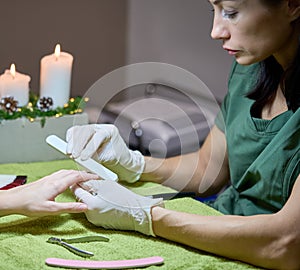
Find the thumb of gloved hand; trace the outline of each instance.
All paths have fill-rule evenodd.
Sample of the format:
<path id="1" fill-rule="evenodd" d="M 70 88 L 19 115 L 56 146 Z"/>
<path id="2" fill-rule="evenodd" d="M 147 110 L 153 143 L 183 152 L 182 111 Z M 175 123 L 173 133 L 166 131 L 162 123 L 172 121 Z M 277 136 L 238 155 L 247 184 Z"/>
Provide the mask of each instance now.
<path id="1" fill-rule="evenodd" d="M 66 138 L 68 143 L 67 148 L 67 152 L 75 158 L 80 157 L 83 161 L 95 155 L 98 161 L 118 175 L 119 179 L 132 183 L 138 180 L 143 172 L 145 163 L 144 158 L 139 151 L 133 151 L 129 149 L 120 135 L 116 126 L 108 124 L 92 124 L 94 125 L 74 126 L 67 131 Z"/>
<path id="2" fill-rule="evenodd" d="M 147 235 L 155 236 L 152 227 L 151 208 L 157 206 L 163 207 L 163 203 L 162 199 L 153 199 L 141 196 L 136 194 L 117 183 L 117 182 L 109 180 L 92 180 L 81 183 L 72 187 L 72 190 L 79 201 L 80 201 L 88 205 L 88 211 L 85 213 L 88 220 L 95 225 L 109 229 L 130 230 L 137 231 Z"/>

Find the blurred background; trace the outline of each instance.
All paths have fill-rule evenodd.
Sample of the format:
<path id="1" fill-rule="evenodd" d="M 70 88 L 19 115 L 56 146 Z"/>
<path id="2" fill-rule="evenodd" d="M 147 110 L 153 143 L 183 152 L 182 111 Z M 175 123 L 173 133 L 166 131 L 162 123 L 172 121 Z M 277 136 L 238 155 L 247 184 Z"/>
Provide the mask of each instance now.
<path id="1" fill-rule="evenodd" d="M 189 0 L 52 0 L 0 0 L 1 5 L 0 12 L 1 37 L 0 42 L 0 73 L 9 68 L 12 62 L 16 64 L 17 71 L 31 76 L 31 90 L 35 93 L 39 94 L 40 68 L 40 61 L 43 56 L 53 53 L 56 43 L 61 44 L 62 51 L 70 52 L 74 58 L 71 85 L 71 96 L 84 96 L 88 89 L 98 80 L 115 69 L 131 64 L 146 62 L 159 62 L 174 65 L 194 74 L 206 84 L 216 100 L 221 103 L 227 91 L 227 79 L 232 59 L 222 48 L 221 42 L 212 40 L 210 36 L 213 18 L 212 8 L 208 1 Z M 175 118 L 174 125 L 185 126 L 184 117 L 164 107 L 158 108 L 156 103 L 146 103 L 151 107 L 165 115 L 174 115 L 170 117 L 165 117 L 156 122 L 138 118 L 139 111 L 145 109 L 143 102 L 136 102 L 136 107 L 131 115 L 127 114 L 127 119 L 118 122 L 119 128 L 125 140 L 132 148 L 143 149 L 144 154 L 149 153 L 149 145 L 156 137 L 164 144 L 163 153 L 159 152 L 163 148 L 159 142 L 152 150 L 160 155 L 175 155 L 182 151 L 178 145 L 183 140 L 177 133 L 184 134 L 186 141 L 190 142 L 191 132 L 187 132 L 184 127 L 180 130 L 172 128 L 166 123 Z M 164 85 L 144 85 L 139 87 L 148 95 L 148 89 L 158 89 L 153 97 L 163 97 L 177 106 L 183 104 L 184 111 L 196 127 L 196 131 L 199 136 L 196 140 L 196 144 L 187 145 L 183 152 L 189 152 L 195 150 L 206 136 L 210 124 L 203 124 L 202 112 L 191 109 L 190 102 L 170 88 L 165 89 Z M 141 93 L 140 89 L 134 87 L 128 91 L 123 91 L 108 105 L 102 118 L 103 122 L 115 123 L 120 113 L 124 113 L 126 109 L 132 103 L 134 93 Z M 103 93 L 99 92 L 99 96 L 89 101 L 96 111 L 89 111 L 91 122 L 99 121 L 97 107 Z M 199 93 L 199 100 L 203 99 Z"/>
<path id="2" fill-rule="evenodd" d="M 181 67 L 197 75 L 209 88 L 220 101 L 226 93 L 226 82 L 229 69 L 232 60 L 222 49 L 220 42 L 213 41 L 210 37 L 210 32 L 212 24 L 212 16 L 211 7 L 208 1 L 190 0 L 58 0 L 0 0 L 1 5 L 0 12 L 1 37 L 0 42 L 0 72 L 3 73 L 14 61 L 18 71 L 29 74 L 31 78 L 31 89 L 38 94 L 39 88 L 39 80 L 40 60 L 42 56 L 52 53 L 56 44 L 60 43 L 63 51 L 70 52 L 74 57 L 71 92 L 73 96 L 82 95 L 96 81 L 104 75 L 117 68 L 129 64 L 148 61 L 163 62 Z"/>

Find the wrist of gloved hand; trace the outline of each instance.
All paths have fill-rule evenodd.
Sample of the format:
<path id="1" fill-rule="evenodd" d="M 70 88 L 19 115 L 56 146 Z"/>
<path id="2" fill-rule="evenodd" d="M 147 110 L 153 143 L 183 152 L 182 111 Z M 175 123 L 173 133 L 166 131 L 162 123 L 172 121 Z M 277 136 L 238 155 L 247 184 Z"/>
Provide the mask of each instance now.
<path id="1" fill-rule="evenodd" d="M 111 229 L 128 230 L 137 231 L 144 234 L 155 236 L 152 228 L 151 207 L 159 206 L 163 207 L 163 203 L 162 199 L 153 199 L 141 196 L 136 194 L 117 183 L 110 180 L 91 180 L 72 187 L 72 191 L 73 191 L 78 200 L 88 205 L 88 211 L 85 213 L 88 220 L 96 226 L 100 226 L 104 228 Z"/>

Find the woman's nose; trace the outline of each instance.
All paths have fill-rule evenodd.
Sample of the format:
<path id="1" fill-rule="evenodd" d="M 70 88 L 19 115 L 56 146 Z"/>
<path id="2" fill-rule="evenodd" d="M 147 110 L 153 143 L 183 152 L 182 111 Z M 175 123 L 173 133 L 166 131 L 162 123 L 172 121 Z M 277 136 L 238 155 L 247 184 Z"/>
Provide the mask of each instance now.
<path id="1" fill-rule="evenodd" d="M 221 18 L 219 18 L 215 16 L 214 18 L 213 25 L 211 32 L 211 36 L 212 38 L 217 40 L 220 39 L 224 40 L 225 39 L 229 39 L 230 37 L 230 33 L 226 22 Z"/>

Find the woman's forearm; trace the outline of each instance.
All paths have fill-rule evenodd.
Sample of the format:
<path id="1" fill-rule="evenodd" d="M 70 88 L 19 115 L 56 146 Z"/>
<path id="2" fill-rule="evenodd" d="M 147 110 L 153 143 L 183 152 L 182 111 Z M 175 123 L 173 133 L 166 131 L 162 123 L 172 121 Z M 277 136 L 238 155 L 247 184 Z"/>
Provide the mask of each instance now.
<path id="1" fill-rule="evenodd" d="M 165 159 L 160 159 L 148 157 L 145 157 L 145 165 L 144 172 L 141 177 L 141 181 L 150 181 L 162 184 L 173 188 L 180 191 L 183 190 L 196 192 L 203 196 L 214 194 L 227 184 L 229 177 L 229 171 L 227 155 L 226 140 L 224 134 L 216 127 L 214 127 L 201 147 L 198 151 L 191 153 Z"/>
<path id="2" fill-rule="evenodd" d="M 144 172 L 141 176 L 140 181 L 149 181 L 161 184 L 173 188 L 178 191 L 189 191 L 194 192 L 203 197 L 215 194 L 227 184 L 229 178 L 226 166 L 222 166 L 211 164 L 207 166 L 208 163 L 205 159 L 199 160 L 201 153 L 197 152 L 165 159 L 145 157 L 145 167 Z"/>
<path id="3" fill-rule="evenodd" d="M 248 217 L 234 216 L 202 216 L 185 213 L 177 212 L 155 206 L 152 210 L 153 227 L 154 233 L 158 236 L 180 243 L 208 252 L 218 255 L 273 269 L 290 269 L 294 267 L 289 267 L 289 261 L 293 265 L 295 257 L 289 258 L 288 248 L 293 238 L 283 230 L 282 221 L 277 215 L 264 215 Z"/>
<path id="4" fill-rule="evenodd" d="M 194 180 L 197 176 L 199 180 L 202 177 L 199 175 L 198 164 L 198 153 L 196 152 L 185 155 L 173 157 L 172 158 L 162 159 L 147 157 L 145 157 L 145 168 L 140 180 L 143 181 L 149 181 L 158 183 L 169 186 L 177 190 L 190 189 L 190 190 L 195 188 L 191 187 L 193 178 Z"/>

